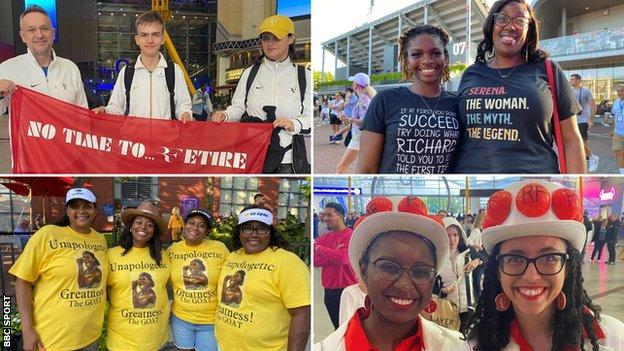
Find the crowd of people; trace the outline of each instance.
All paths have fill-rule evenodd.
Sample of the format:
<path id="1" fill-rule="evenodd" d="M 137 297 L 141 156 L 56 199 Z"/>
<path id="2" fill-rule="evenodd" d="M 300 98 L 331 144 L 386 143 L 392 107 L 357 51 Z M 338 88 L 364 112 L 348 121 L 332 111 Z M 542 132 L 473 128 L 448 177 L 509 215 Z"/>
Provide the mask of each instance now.
<path id="1" fill-rule="evenodd" d="M 174 345 L 180 350 L 216 351 L 243 350 L 305 350 L 310 331 L 310 275 L 308 266 L 296 255 L 288 250 L 288 243 L 277 230 L 273 212 L 265 206 L 254 204 L 246 206 L 239 214 L 231 235 L 233 242 L 232 252 L 221 242 L 207 238 L 213 224 L 211 212 L 201 208 L 190 209 L 183 217 L 177 210 L 173 214 L 182 217 L 182 226 L 177 240 L 165 249 L 161 237 L 170 238 L 172 226 L 164 221 L 156 205 L 148 201 L 122 212 L 121 220 L 124 224 L 116 246 L 109 248 L 105 237 L 91 227 L 98 211 L 95 193 L 85 188 L 72 188 L 65 194 L 65 216 L 35 231 L 9 272 L 16 277 L 16 298 L 22 325 L 23 350 L 80 350 L 95 351 L 100 349 L 100 336 L 104 331 L 107 350 L 160 350 L 167 344 L 171 332 Z M 265 195 L 257 194 L 256 201 L 261 202 Z"/>
<path id="2" fill-rule="evenodd" d="M 450 173 L 473 174 L 491 173 L 498 174 L 538 173 L 543 174 L 597 172 L 600 158 L 590 147 L 590 132 L 595 124 L 594 117 L 601 114 L 605 126 L 611 127 L 612 143 L 620 172 L 624 173 L 624 130 L 622 102 L 624 86 L 614 86 L 619 98 L 611 104 L 605 101 L 596 102 L 592 91 L 583 85 L 582 77 L 575 73 L 568 77 L 557 63 L 551 60 L 549 53 L 539 48 L 539 23 L 529 3 L 522 0 L 496 1 L 483 26 L 484 39 L 478 44 L 476 62 L 463 71 L 457 92 L 444 90 L 444 83 L 450 80 L 449 71 L 448 35 L 444 29 L 429 25 L 418 26 L 405 30 L 399 38 L 399 60 L 403 78 L 409 85 L 385 89 L 376 94 L 370 84 L 370 77 L 363 73 L 352 76 L 353 86 L 336 92 L 332 100 L 325 95 L 316 98 L 320 121 L 329 120 L 333 128 L 329 143 L 337 144 L 343 140 L 347 149 L 336 167 L 336 173 L 345 173 L 351 163 L 357 162 L 356 173 L 409 174 L 433 174 Z M 613 123 L 605 123 L 607 113 L 613 116 Z M 349 107 L 361 105 L 360 109 Z"/>
<path id="3" fill-rule="evenodd" d="M 526 180 L 514 183 L 491 195 L 486 208 L 475 214 L 467 214 L 460 220 L 441 211 L 436 215 L 430 214 L 426 203 L 416 196 L 396 197 L 375 197 L 367 204 L 365 213 L 356 222 L 352 230 L 345 225 L 345 209 L 338 203 L 327 203 L 322 211 L 327 231 L 314 241 L 314 265 L 320 268 L 325 307 L 336 331 L 314 346 L 316 350 L 560 350 L 624 350 L 624 323 L 601 312 L 600 307 L 593 303 L 584 288 L 581 267 L 583 263 L 582 253 L 588 243 L 587 229 L 576 192 L 559 184 L 541 180 Z M 610 228 L 619 228 L 619 218 L 611 214 Z"/>
<path id="4" fill-rule="evenodd" d="M 183 71 L 178 64 L 170 61 L 160 52 L 165 40 L 165 22 L 158 12 L 150 11 L 138 15 L 135 22 L 136 33 L 134 39 L 141 52 L 134 61 L 120 70 L 106 106 L 99 106 L 92 109 L 95 114 L 131 116 L 165 120 L 196 121 L 271 123 L 274 129 L 261 173 L 310 173 L 303 134 L 309 133 L 311 120 L 311 75 L 309 70 L 290 61 L 294 54 L 295 28 L 293 21 L 288 16 L 278 15 L 269 16 L 260 24 L 258 33 L 261 44 L 262 54 L 257 63 L 245 70 L 234 93 L 230 106 L 224 111 L 213 111 L 207 84 L 201 83 L 192 98 L 186 85 Z M 0 112 L 10 107 L 10 98 L 20 85 L 58 99 L 88 109 L 87 98 L 79 69 L 72 61 L 57 56 L 53 48 L 55 29 L 47 12 L 39 5 L 30 5 L 20 16 L 20 36 L 29 49 L 26 53 L 0 63 Z"/>

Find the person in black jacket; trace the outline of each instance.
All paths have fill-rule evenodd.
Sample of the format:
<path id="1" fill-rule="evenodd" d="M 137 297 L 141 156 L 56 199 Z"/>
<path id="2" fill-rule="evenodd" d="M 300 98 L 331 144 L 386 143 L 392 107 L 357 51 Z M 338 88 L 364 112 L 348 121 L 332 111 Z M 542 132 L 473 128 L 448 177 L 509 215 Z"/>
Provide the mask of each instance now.
<path id="1" fill-rule="evenodd" d="M 606 234 L 605 239 L 608 249 L 609 255 L 609 259 L 605 264 L 614 265 L 615 263 L 616 255 L 615 248 L 621 223 L 618 217 L 613 213 L 608 218 Z"/>

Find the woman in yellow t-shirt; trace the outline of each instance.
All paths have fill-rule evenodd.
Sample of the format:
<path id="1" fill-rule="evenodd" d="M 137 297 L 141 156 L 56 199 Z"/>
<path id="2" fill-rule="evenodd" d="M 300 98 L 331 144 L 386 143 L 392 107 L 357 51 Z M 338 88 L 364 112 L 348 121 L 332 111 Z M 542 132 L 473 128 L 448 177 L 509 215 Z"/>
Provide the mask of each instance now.
<path id="1" fill-rule="evenodd" d="M 305 349 L 310 330 L 310 280 L 309 269 L 301 259 L 286 249 L 289 245 L 273 226 L 273 213 L 263 206 L 253 205 L 247 207 L 240 213 L 238 223 L 233 233 L 235 251 L 229 255 L 221 270 L 217 295 L 220 299 L 215 320 L 215 329 L 217 341 L 221 351 L 258 350 L 274 351 L 283 350 L 297 351 Z"/>
<path id="2" fill-rule="evenodd" d="M 159 234 L 166 232 L 167 228 L 156 207 L 148 202 L 144 202 L 135 209 L 129 209 L 121 214 L 125 227 L 120 236 L 119 245 L 108 250 L 108 259 L 110 266 L 110 275 L 107 283 L 110 305 L 108 316 L 106 344 L 108 350 L 138 351 L 159 350 L 168 340 L 168 322 L 170 310 L 166 288 L 171 268 L 169 257 L 162 250 Z"/>
<path id="3" fill-rule="evenodd" d="M 22 323 L 23 346 L 25 350 L 45 349 L 49 351 L 60 350 L 97 350 L 103 324 L 106 295 L 105 285 L 108 274 L 107 247 L 105 238 L 91 227 L 96 215 L 96 197 L 90 190 L 83 188 L 69 189 L 66 195 L 65 205 L 66 213 L 62 218 L 53 224 L 44 226 L 36 232 L 28 242 L 21 255 L 9 272 L 17 277 L 16 286 L 16 297 Z"/>
<path id="4" fill-rule="evenodd" d="M 181 215 L 180 216 L 180 211 L 178 207 L 173 207 L 171 213 L 168 224 L 168 229 L 171 236 L 171 240 L 175 242 L 179 241 L 183 226 L 183 219 Z"/>
<path id="5" fill-rule="evenodd" d="M 212 226 L 212 219 L 209 213 L 203 209 L 193 209 L 187 215 L 185 220 L 183 240 L 174 244 L 166 251 L 171 261 L 171 273 L 170 280 L 173 287 L 174 300 L 170 319 L 174 341 L 179 350 L 187 350 L 218 351 L 217 344 L 214 334 L 215 313 L 217 306 L 217 283 L 221 270 L 229 251 L 223 243 L 213 240 L 205 240 Z"/>

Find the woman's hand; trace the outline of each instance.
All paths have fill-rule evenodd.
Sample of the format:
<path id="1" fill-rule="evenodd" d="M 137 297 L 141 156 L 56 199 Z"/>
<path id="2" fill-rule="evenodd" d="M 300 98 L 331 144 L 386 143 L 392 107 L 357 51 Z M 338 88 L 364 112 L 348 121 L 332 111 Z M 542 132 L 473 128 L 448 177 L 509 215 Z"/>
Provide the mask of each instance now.
<path id="1" fill-rule="evenodd" d="M 455 291 L 457 287 L 457 286 L 455 281 L 454 283 L 447 287 L 445 287 L 441 289 L 442 293 L 447 294 L 447 295 Z"/>
<path id="2" fill-rule="evenodd" d="M 290 132 L 294 132 L 294 124 L 291 119 L 287 118 L 279 117 L 273 122 L 274 129 L 279 127 L 283 128 Z"/>
<path id="3" fill-rule="evenodd" d="M 220 123 L 226 121 L 227 117 L 223 111 L 215 111 L 217 112 L 213 112 L 211 116 L 211 120 L 214 122 Z"/>
<path id="4" fill-rule="evenodd" d="M 465 265 L 464 269 L 465 273 L 469 273 L 473 271 L 476 267 L 478 267 L 481 263 L 480 258 L 479 260 L 478 258 L 471 261 L 467 264 Z"/>
<path id="5" fill-rule="evenodd" d="M 100 106 L 100 107 L 93 108 L 92 111 L 96 114 L 102 114 L 106 113 L 106 110 L 104 106 Z"/>
<path id="6" fill-rule="evenodd" d="M 37 333 L 33 328 L 29 328 L 25 329 L 23 327 L 22 332 L 22 337 L 23 347 L 24 351 L 35 351 L 39 349 L 43 349 L 43 345 Z"/>

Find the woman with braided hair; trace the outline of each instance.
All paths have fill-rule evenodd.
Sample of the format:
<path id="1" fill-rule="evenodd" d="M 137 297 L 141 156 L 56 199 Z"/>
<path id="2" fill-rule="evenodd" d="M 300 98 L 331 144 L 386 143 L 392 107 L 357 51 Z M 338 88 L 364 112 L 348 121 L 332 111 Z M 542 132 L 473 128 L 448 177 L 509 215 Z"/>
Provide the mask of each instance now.
<path id="1" fill-rule="evenodd" d="M 450 172 L 456 147 L 460 134 L 458 118 L 458 96 L 442 89 L 441 84 L 450 79 L 449 66 L 449 55 L 446 47 L 449 41 L 449 36 L 443 29 L 428 25 L 413 27 L 405 32 L 399 37 L 399 58 L 404 79 L 412 84 L 382 91 L 372 99 L 363 122 L 357 169 L 357 173 L 410 174 L 437 174 Z"/>
<path id="2" fill-rule="evenodd" d="M 531 180 L 511 184 L 508 188 L 494 193 L 488 203 L 482 238 L 484 248 L 491 256 L 485 267 L 483 288 L 474 315 L 467 332 L 467 340 L 472 350 L 562 350 L 624 350 L 624 324 L 611 317 L 599 314 L 600 308 L 593 304 L 583 286 L 580 253 L 585 241 L 585 233 L 579 199 L 574 191 L 555 183 L 541 180 Z"/>

